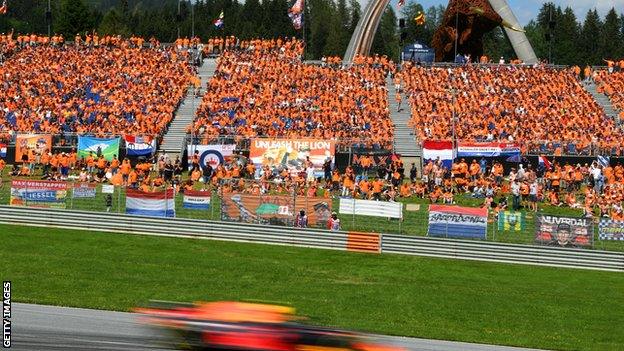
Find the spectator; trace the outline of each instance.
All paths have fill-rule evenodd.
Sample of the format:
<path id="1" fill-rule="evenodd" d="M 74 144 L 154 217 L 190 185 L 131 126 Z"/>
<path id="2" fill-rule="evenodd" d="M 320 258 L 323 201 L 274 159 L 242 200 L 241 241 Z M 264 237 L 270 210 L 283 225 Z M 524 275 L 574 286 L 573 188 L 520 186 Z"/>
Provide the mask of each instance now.
<path id="1" fill-rule="evenodd" d="M 306 214 L 305 210 L 302 209 L 298 214 L 296 217 L 295 222 L 295 227 L 302 228 L 307 228 L 308 224 L 308 217 Z"/>
<path id="2" fill-rule="evenodd" d="M 336 212 L 332 212 L 331 216 L 327 223 L 327 228 L 332 231 L 338 231 L 341 229 L 340 226 L 340 220 L 337 216 Z"/>

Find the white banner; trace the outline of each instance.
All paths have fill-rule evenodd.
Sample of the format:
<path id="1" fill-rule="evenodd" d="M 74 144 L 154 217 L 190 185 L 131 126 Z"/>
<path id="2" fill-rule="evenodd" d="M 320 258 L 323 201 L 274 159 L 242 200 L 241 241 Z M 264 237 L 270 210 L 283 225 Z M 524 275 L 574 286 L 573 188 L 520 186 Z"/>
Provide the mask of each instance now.
<path id="1" fill-rule="evenodd" d="M 192 167 L 194 154 L 197 152 L 200 166 L 203 167 L 207 164 L 210 164 L 213 169 L 216 169 L 218 165 L 224 163 L 226 159 L 232 156 L 237 144 L 201 145 L 194 145 L 190 144 L 187 146 L 188 158 L 188 163 L 189 171 Z"/>
<path id="2" fill-rule="evenodd" d="M 340 200 L 339 211 L 340 214 L 373 216 L 377 217 L 394 218 L 402 218 L 402 203 L 398 202 L 375 201 L 371 200 L 365 200 L 341 198 Z"/>

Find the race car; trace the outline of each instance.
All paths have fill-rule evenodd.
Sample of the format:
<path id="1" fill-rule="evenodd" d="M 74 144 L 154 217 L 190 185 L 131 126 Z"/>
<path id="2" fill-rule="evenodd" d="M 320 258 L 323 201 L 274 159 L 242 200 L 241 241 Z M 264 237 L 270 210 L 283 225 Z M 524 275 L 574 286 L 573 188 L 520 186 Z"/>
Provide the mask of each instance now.
<path id="1" fill-rule="evenodd" d="M 360 334 L 352 332 L 306 325 L 294 313 L 294 309 L 284 306 L 253 303 L 221 301 L 204 303 L 188 304 L 157 302 L 148 307 L 135 309 L 147 323 L 171 332 L 175 340 L 174 344 L 179 348 L 195 350 L 282 351 L 403 351 L 399 348 L 381 345 Z"/>

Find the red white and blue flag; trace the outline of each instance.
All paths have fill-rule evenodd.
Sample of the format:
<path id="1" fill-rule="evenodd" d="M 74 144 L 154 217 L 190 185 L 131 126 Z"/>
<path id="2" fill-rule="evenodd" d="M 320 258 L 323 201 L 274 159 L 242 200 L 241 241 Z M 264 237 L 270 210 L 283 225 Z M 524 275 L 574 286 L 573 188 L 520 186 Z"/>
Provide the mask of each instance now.
<path id="1" fill-rule="evenodd" d="M 188 190 L 184 192 L 183 199 L 183 207 L 189 209 L 193 209 L 206 210 L 210 208 L 211 195 L 211 191 L 190 191 Z"/>
<path id="2" fill-rule="evenodd" d="M 175 217 L 175 199 L 173 189 L 169 189 L 165 191 L 155 192 L 145 192 L 138 190 L 128 189 L 126 193 L 126 213 L 134 215 L 158 217 Z"/>
<path id="3" fill-rule="evenodd" d="M 155 150 L 155 140 L 150 136 L 139 136 L 125 135 L 124 138 L 126 146 L 126 151 L 128 156 L 148 156 L 152 154 Z"/>
<path id="4" fill-rule="evenodd" d="M 218 28 L 222 28 L 224 24 L 224 14 L 222 10 L 218 18 L 213 21 L 214 26 Z"/>
<path id="5" fill-rule="evenodd" d="M 7 145 L 5 144 L 0 144 L 0 157 L 2 158 L 6 158 L 7 152 Z"/>
<path id="6" fill-rule="evenodd" d="M 540 155 L 538 158 L 538 163 L 539 167 L 541 167 L 546 170 L 550 170 L 552 168 L 552 164 L 551 163 L 546 157 L 547 156 Z"/>
<path id="7" fill-rule="evenodd" d="M 304 1 L 305 0 L 296 0 L 292 7 L 288 10 L 288 15 L 292 22 L 295 29 L 298 30 L 302 28 L 303 23 Z"/>
<path id="8" fill-rule="evenodd" d="M 444 166 L 450 169 L 452 162 L 454 158 L 454 152 L 453 145 L 452 141 L 434 141 L 428 140 L 423 142 L 423 158 L 425 162 L 430 160 L 435 161 L 439 159 L 443 162 Z"/>
<path id="9" fill-rule="evenodd" d="M 455 206 L 437 205 L 429 205 L 429 219 L 428 236 L 436 237 L 455 238 L 482 239 L 486 239 L 487 231 L 487 224 L 488 212 L 487 208 L 471 208 Z"/>

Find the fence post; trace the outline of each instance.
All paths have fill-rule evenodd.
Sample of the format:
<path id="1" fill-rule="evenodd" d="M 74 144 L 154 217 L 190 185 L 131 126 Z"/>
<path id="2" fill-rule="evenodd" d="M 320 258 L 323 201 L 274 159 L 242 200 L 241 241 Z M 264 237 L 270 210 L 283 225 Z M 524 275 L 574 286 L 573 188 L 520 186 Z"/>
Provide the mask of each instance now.
<path id="1" fill-rule="evenodd" d="M 75 184 L 72 182 L 68 182 L 68 187 L 72 188 L 71 189 L 70 204 L 70 209 L 74 210 L 73 209 L 73 204 L 74 194 Z M 69 194 L 69 191 L 68 192 Z"/>

